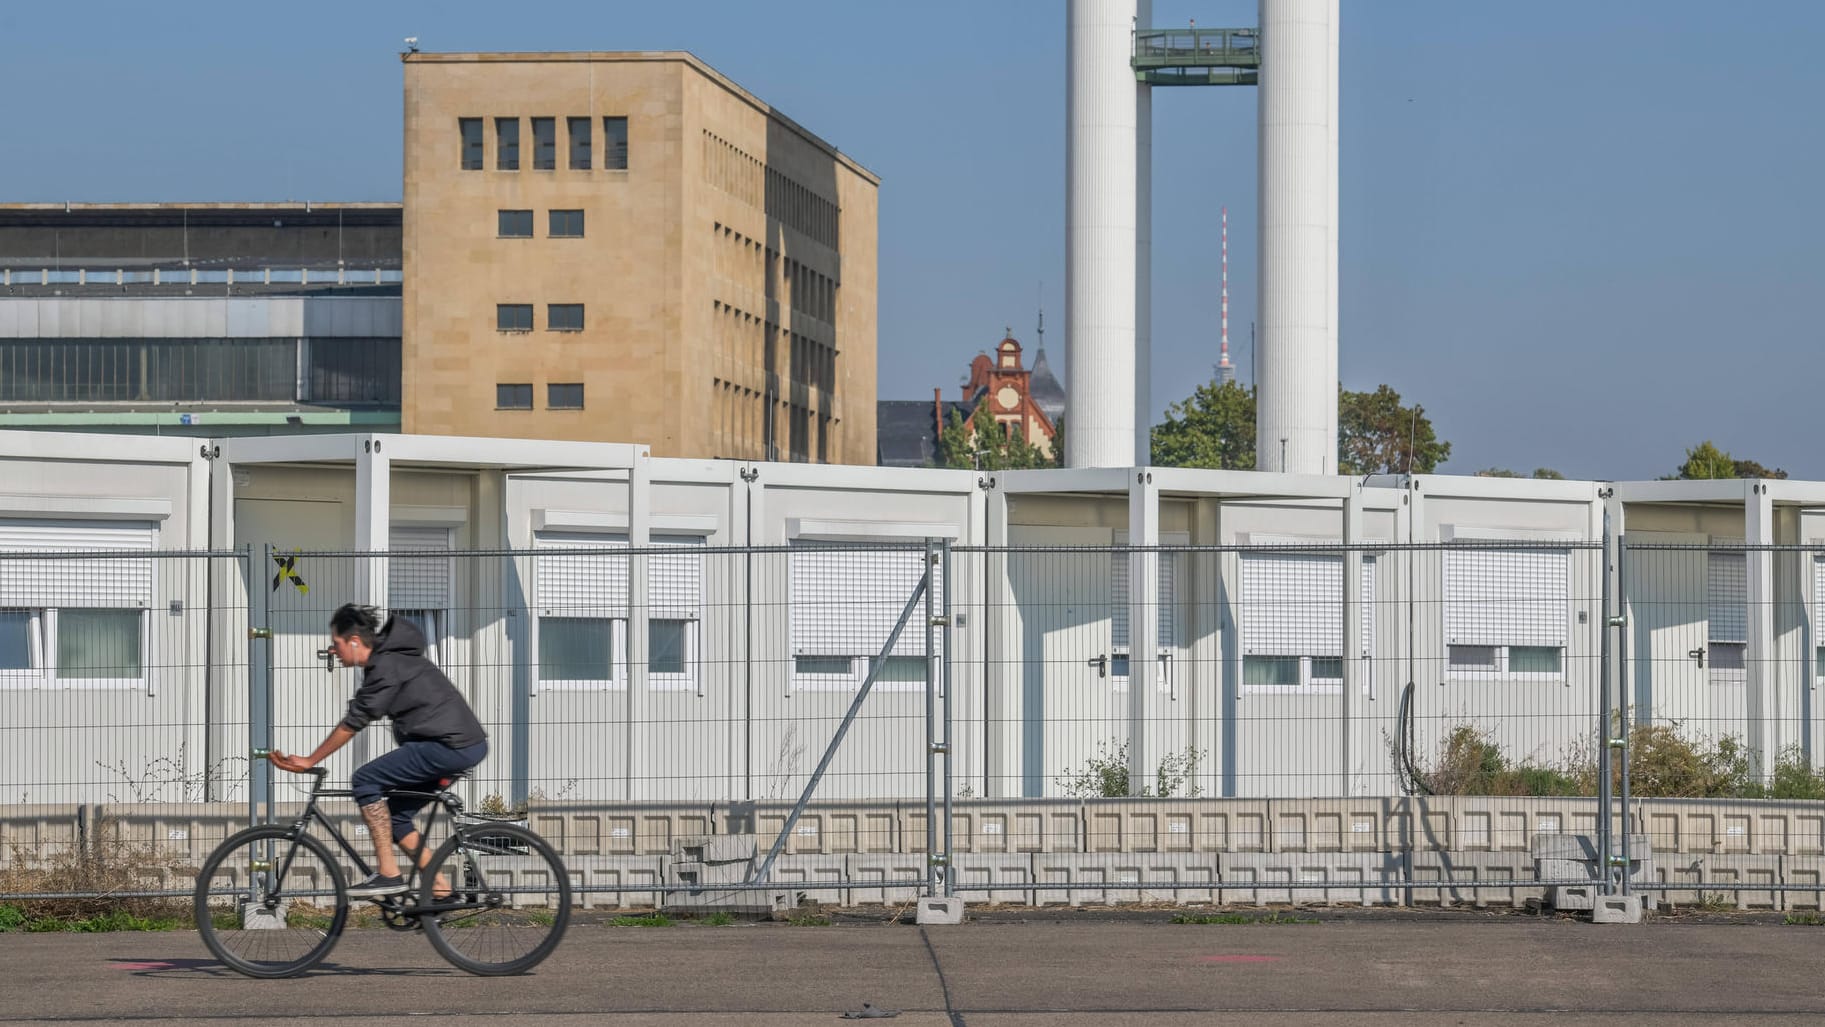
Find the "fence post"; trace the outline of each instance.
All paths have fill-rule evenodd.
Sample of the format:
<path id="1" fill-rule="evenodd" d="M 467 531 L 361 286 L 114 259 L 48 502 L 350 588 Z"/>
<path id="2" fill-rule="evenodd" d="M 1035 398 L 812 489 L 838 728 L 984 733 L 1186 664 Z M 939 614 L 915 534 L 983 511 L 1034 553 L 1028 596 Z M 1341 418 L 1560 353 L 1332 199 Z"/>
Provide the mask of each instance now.
<path id="1" fill-rule="evenodd" d="M 1629 804 L 1631 789 L 1631 759 L 1629 699 L 1626 681 L 1621 684 L 1621 693 L 1614 700 L 1614 736 L 1604 744 L 1607 752 L 1612 741 L 1620 756 L 1620 809 L 1623 825 L 1620 860 L 1606 853 L 1606 886 L 1612 888 L 1605 893 L 1613 895 L 1614 865 L 1619 862 L 1621 869 L 1621 893 L 1626 896 L 1630 890 L 1628 875 L 1630 855 Z M 1627 565 L 1626 533 L 1619 536 L 1619 578 Z M 1622 665 L 1628 667 L 1628 635 L 1625 630 L 1621 633 Z M 1603 813 L 1605 825 L 1611 824 L 1613 815 L 1607 805 Z M 1619 614 L 1617 621 L 1626 623 L 1626 618 Z M 1619 629 L 1624 623 L 1617 623 Z"/>
<path id="2" fill-rule="evenodd" d="M 937 670 L 936 631 L 936 598 L 931 587 L 934 567 L 938 565 L 937 543 L 928 537 L 923 553 L 924 573 L 924 601 L 925 711 L 925 742 L 924 751 L 926 815 L 925 851 L 927 855 L 926 890 L 927 895 L 940 895 L 942 888 L 944 854 L 938 848 L 939 837 L 936 760 L 943 747 L 939 736 L 937 694 L 940 674 Z"/>
<path id="3" fill-rule="evenodd" d="M 1621 547 L 1613 531 L 1607 503 L 1603 517 L 1603 559 L 1601 593 L 1602 629 L 1600 639 L 1600 681 L 1598 711 L 1598 834 L 1599 860 L 1603 870 L 1603 894 L 1614 894 L 1612 867 L 1612 828 L 1613 808 L 1612 785 L 1612 725 L 1613 689 L 1617 679 L 1612 676 L 1612 632 L 1621 627 L 1612 575 L 1620 575 Z"/>
<path id="4" fill-rule="evenodd" d="M 263 803 L 269 818 L 272 807 L 273 771 L 263 755 L 272 747 L 270 594 L 264 575 L 274 564 L 272 543 L 264 543 L 257 567 L 253 563 L 253 551 L 250 544 L 241 545 L 241 562 L 248 604 L 248 624 L 246 641 L 248 733 L 250 745 L 248 799 L 250 825 L 260 822 L 260 808 Z"/>
<path id="5" fill-rule="evenodd" d="M 943 881 L 943 896 L 954 896 L 955 877 L 952 801 L 954 793 L 954 710 L 952 698 L 954 689 L 953 662 L 954 639 L 953 624 L 951 542 L 947 539 L 942 541 L 940 585 L 942 589 L 940 611 L 940 665 L 942 689 L 942 724 L 943 746 L 942 760 L 943 816 L 942 851 L 944 872 Z"/>

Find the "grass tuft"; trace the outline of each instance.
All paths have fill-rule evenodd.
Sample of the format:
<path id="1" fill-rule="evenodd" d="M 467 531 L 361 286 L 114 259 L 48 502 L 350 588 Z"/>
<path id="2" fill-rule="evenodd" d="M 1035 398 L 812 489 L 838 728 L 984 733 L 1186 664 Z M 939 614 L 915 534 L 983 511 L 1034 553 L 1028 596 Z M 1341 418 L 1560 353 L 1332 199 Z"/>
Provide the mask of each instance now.
<path id="1" fill-rule="evenodd" d="M 620 927 L 672 927 L 675 921 L 660 912 L 646 915 L 626 915 L 618 916 L 609 921 L 611 926 Z"/>
<path id="2" fill-rule="evenodd" d="M 1226 913 L 1203 914 L 1175 913 L 1169 922 L 1175 924 L 1218 925 L 1258 925 L 1313 924 L 1320 922 L 1315 918 L 1284 915 L 1276 911 L 1266 914 Z"/>

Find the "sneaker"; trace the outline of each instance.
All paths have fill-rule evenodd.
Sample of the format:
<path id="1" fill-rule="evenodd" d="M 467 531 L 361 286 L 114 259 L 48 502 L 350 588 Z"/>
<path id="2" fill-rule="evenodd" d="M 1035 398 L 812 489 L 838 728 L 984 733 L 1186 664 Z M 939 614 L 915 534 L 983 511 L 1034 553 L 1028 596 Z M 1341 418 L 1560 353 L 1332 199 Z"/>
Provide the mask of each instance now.
<path id="1" fill-rule="evenodd" d="M 378 897 L 405 893 L 409 888 L 400 876 L 383 876 L 376 873 L 348 888 L 348 896 L 361 898 Z"/>

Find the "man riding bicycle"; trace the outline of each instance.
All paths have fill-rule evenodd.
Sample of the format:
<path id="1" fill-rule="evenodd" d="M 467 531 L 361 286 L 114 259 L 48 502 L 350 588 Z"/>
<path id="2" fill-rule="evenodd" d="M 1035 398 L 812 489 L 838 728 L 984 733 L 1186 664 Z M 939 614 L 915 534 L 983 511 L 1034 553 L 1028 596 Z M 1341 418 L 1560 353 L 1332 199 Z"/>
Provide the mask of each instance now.
<path id="1" fill-rule="evenodd" d="M 371 897 L 402 893 L 408 890 L 392 847 L 381 840 L 388 835 L 423 867 L 430 857 L 413 819 L 430 799 L 385 797 L 388 790 L 438 791 L 444 779 L 474 768 L 488 753 L 487 734 L 467 703 L 446 676 L 423 654 L 426 640 L 416 624 L 394 615 L 382 625 L 374 608 L 345 603 L 331 617 L 331 649 L 343 666 L 365 668 L 361 683 L 348 705 L 347 714 L 308 758 L 274 750 L 269 759 L 278 768 L 300 774 L 317 765 L 346 744 L 375 719 L 390 718 L 397 748 L 359 767 L 351 777 L 352 792 L 376 845 L 376 873 L 347 889 L 350 896 Z"/>

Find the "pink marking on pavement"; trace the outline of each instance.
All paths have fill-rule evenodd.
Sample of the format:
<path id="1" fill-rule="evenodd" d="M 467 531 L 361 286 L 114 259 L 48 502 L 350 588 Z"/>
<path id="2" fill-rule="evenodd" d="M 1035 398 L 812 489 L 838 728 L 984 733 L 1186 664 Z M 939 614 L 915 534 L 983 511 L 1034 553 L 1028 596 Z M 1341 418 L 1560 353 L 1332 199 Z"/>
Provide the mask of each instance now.
<path id="1" fill-rule="evenodd" d="M 1230 964 L 1265 963 L 1278 961 L 1281 957 L 1266 955 L 1238 954 L 1228 954 L 1226 955 L 1212 955 L 1199 957 L 1197 961 L 1207 964 Z"/>

